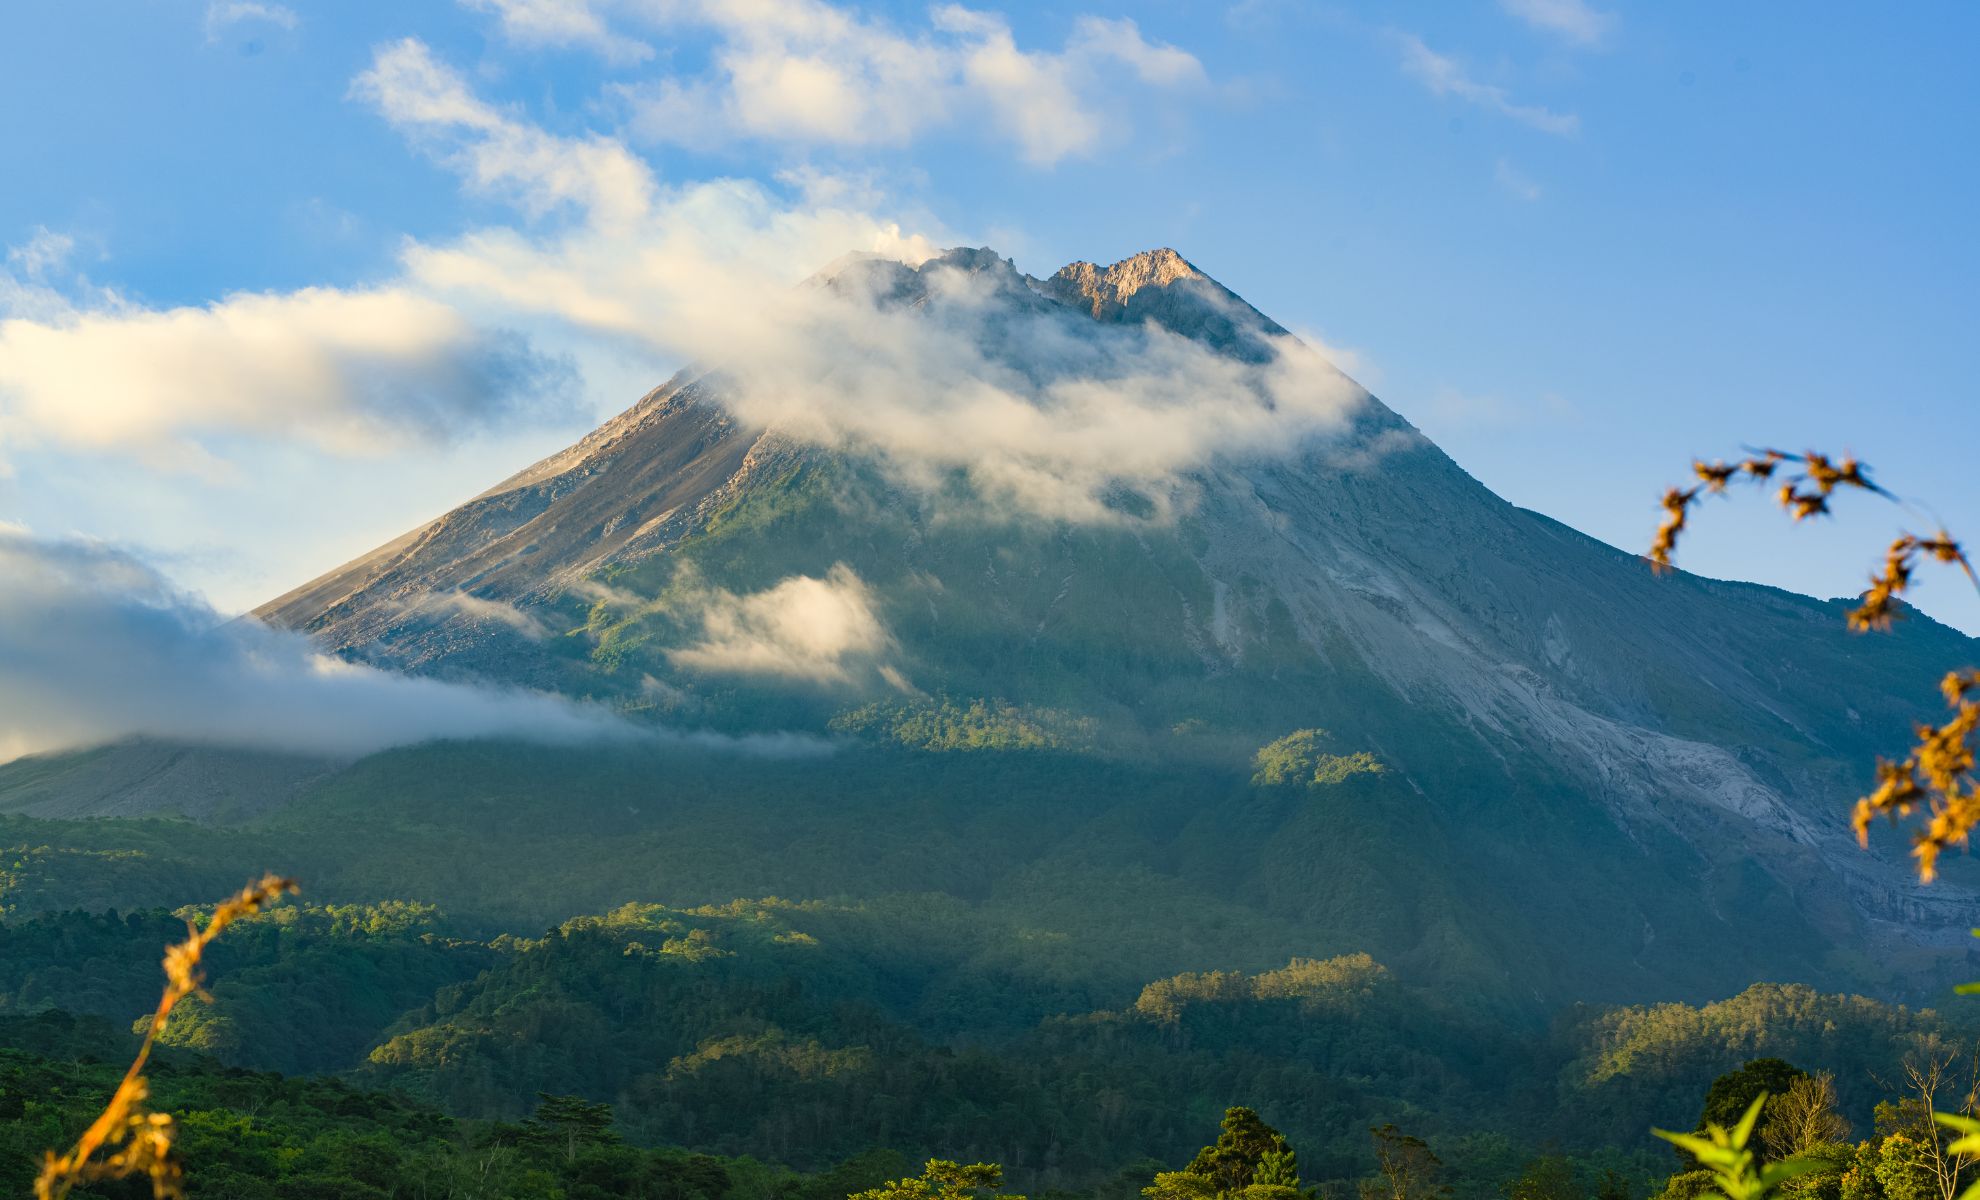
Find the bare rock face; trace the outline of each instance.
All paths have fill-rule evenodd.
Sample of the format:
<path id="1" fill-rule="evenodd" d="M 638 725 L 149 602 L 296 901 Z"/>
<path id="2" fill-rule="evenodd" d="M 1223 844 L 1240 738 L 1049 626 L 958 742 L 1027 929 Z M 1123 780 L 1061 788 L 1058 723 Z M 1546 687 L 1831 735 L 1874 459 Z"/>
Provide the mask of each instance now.
<path id="1" fill-rule="evenodd" d="M 1117 320 L 1137 294 L 1147 288 L 1165 288 L 1181 280 L 1200 280 L 1215 284 L 1172 249 L 1161 248 L 1141 253 L 1104 268 L 1083 260 L 1065 265 L 1046 281 L 1043 290 L 1064 302 L 1086 308 L 1096 320 Z"/>
<path id="2" fill-rule="evenodd" d="M 312 633 L 327 649 L 408 667 L 470 666 L 500 672 L 503 656 L 545 636 L 525 611 L 531 603 L 561 594 L 616 560 L 665 544 L 691 527 L 708 499 L 735 479 L 758 435 L 740 429 L 700 381 L 681 375 L 570 448 L 535 464 L 440 518 L 255 610 L 262 620 Z"/>

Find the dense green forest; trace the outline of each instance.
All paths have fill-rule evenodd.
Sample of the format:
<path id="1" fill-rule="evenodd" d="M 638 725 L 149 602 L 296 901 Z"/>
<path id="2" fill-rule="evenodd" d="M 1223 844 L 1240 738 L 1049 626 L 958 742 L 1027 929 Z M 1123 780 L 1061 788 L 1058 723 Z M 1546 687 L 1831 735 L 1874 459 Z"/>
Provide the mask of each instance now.
<path id="1" fill-rule="evenodd" d="M 1648 1129 L 1694 1126 L 1712 1082 L 1750 1060 L 1776 1058 L 1833 1076 L 1838 1117 L 1858 1136 L 1899 1136 L 1907 1059 L 1972 1044 L 1965 1019 L 1792 985 L 1758 985 L 1718 1003 L 1511 1012 L 1450 990 L 1409 984 L 1366 953 L 1292 961 L 1272 970 L 1187 972 L 1117 992 L 1054 956 L 1046 934 L 1014 954 L 1000 927 L 959 903 L 745 901 L 686 909 L 640 904 L 563 922 L 535 937 L 480 936 L 423 903 L 289 904 L 236 923 L 211 950 L 211 1003 L 187 1002 L 168 1025 L 157 1095 L 182 1118 L 195 1196 L 658 1196 L 715 1200 L 835 1200 L 932 1157 L 1000 1163 L 1019 1190 L 1131 1200 L 1160 1172 L 1182 1168 L 1232 1105 L 1252 1105 L 1297 1151 L 1298 1179 L 1347 1198 L 1379 1175 L 1385 1126 L 1439 1161 L 1437 1187 L 1477 1200 L 1553 1180 L 1556 1200 L 1584 1194 L 1653 1195 L 1677 1164 Z M 19 914 L 0 927 L 0 1111 L 6 1122 L 2 1187 L 23 1185 L 35 1152 L 71 1138 L 111 1087 L 132 1039 L 128 1024 L 156 999 L 158 948 L 184 931 L 182 915 L 143 910 Z M 477 1172 L 502 1174 L 501 1190 L 475 1192 L 460 1181 Z"/>

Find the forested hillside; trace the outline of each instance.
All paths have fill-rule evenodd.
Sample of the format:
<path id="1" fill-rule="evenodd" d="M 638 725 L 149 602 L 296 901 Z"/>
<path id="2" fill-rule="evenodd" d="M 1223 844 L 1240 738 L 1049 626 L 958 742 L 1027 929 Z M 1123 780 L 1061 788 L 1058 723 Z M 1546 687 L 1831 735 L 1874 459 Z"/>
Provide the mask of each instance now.
<path id="1" fill-rule="evenodd" d="M 1652 1125 L 1690 1127 L 1709 1083 L 1749 1059 L 1775 1057 L 1835 1074 L 1843 1115 L 1868 1133 L 1876 1104 L 1901 1097 L 1902 1061 L 1929 1038 L 1964 1045 L 1968 1021 L 1795 986 L 1758 985 L 1720 1003 L 1514 1013 L 1463 994 L 1411 985 L 1366 953 L 1291 961 L 1271 970 L 1187 972 L 1116 992 L 1053 955 L 1054 937 L 1035 931 L 1015 943 L 960 904 L 913 915 L 898 905 L 760 900 L 691 909 L 638 904 L 563 922 L 537 937 L 473 937 L 427 905 L 288 905 L 236 923 L 212 950 L 211 1004 L 185 1003 L 167 1027 L 161 1097 L 192 1114 L 185 1149 L 207 1190 L 226 1180 L 345 1171 L 386 1193 L 409 1173 L 465 1170 L 478 1156 L 573 1196 L 639 1194 L 758 1200 L 810 1186 L 784 1168 L 866 1186 L 928 1156 L 999 1162 L 1020 1188 L 1129 1197 L 1158 1166 L 1180 1167 L 1231 1104 L 1253 1105 L 1298 1148 L 1301 1178 L 1349 1189 L 1375 1169 L 1368 1129 L 1392 1124 L 1434 1147 L 1462 1196 L 1484 1200 L 1537 1157 L 1554 1153 L 1591 1179 L 1612 1171 L 1640 1196 L 1661 1183 L 1670 1161 L 1646 1135 Z M 168 912 L 139 909 L 128 914 L 50 913 L 0 924 L 0 1030 L 8 1040 L 4 1085 L 12 1145 L 56 1144 L 105 1087 L 128 1036 L 118 1033 L 156 994 L 155 952 L 184 926 Z M 591 1166 L 663 1190 L 586 1193 L 541 1154 L 544 1094 L 611 1108 Z M 285 1081 L 241 1070 L 315 1076 L 332 1082 Z M 776 1167 L 684 1158 L 681 1151 Z"/>

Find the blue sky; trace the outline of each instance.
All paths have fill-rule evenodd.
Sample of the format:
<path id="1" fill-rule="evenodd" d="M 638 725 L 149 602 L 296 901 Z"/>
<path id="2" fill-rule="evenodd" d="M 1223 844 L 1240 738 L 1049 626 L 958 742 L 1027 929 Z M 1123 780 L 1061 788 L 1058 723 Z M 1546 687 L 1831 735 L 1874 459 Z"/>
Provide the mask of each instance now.
<path id="1" fill-rule="evenodd" d="M 1346 366 L 1499 494 L 1631 550 L 1647 543 L 1657 495 L 1690 461 L 1761 442 L 1852 450 L 1966 536 L 1980 539 L 1980 412 L 1967 361 L 1979 319 L 1980 87 L 1969 68 L 1980 12 L 1968 5 L 1846 6 L 1601 5 L 1562 0 L 1348 6 L 1281 2 L 859 7 L 781 0 L 488 0 L 458 5 L 71 0 L 0 15 L 0 246 L 0 518 L 45 536 L 84 535 L 135 548 L 224 608 L 248 607 L 437 514 L 635 400 L 694 344 L 698 300 L 730 300 L 733 279 L 795 280 L 843 249 L 987 242 L 1035 274 L 1169 244 L 1275 318 L 1337 350 Z M 1679 558 L 1687 568 L 1829 595 L 1853 592 L 1906 514 L 1864 499 L 1834 523 L 1794 529 L 1754 495 L 1707 510 Z M 1928 575 L 1916 599 L 1929 613 L 1980 634 L 1980 598 L 1953 576 Z"/>

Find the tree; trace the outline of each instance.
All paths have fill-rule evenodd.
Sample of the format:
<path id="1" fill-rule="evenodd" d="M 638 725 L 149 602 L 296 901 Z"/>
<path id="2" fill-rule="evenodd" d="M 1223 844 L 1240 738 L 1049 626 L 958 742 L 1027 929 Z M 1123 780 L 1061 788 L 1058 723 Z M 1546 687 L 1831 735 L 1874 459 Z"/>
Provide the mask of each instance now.
<path id="1" fill-rule="evenodd" d="M 1730 1128 L 1736 1125 L 1758 1097 L 1764 1094 L 1778 1096 L 1788 1091 L 1795 1081 L 1806 1076 L 1806 1072 L 1781 1059 L 1769 1057 L 1750 1060 L 1737 1069 L 1720 1075 L 1709 1087 L 1696 1130 L 1702 1131 L 1714 1125 Z M 1771 1104 L 1766 1115 L 1772 1119 Z"/>
<path id="2" fill-rule="evenodd" d="M 1252 1183 L 1266 1155 L 1290 1153 L 1290 1147 L 1280 1132 L 1264 1122 L 1252 1108 L 1240 1107 L 1227 1108 L 1216 1143 L 1201 1149 L 1184 1171 L 1189 1174 L 1209 1178 L 1217 1195 L 1239 1192 Z M 1296 1183 L 1297 1174 L 1294 1166 L 1293 1176 Z"/>
<path id="3" fill-rule="evenodd" d="M 1218 1200 L 1220 1194 L 1215 1183 L 1207 1176 L 1186 1171 L 1158 1172 L 1150 1185 L 1142 1189 L 1142 1195 L 1149 1200 Z"/>
<path id="4" fill-rule="evenodd" d="M 613 1142 L 617 1136 L 610 1128 L 613 1122 L 613 1110 L 609 1104 L 586 1101 L 581 1097 L 538 1093 L 538 1106 L 529 1119 L 525 1136 L 532 1140 L 559 1147 L 567 1163 L 575 1159 L 581 1148 Z"/>
<path id="5" fill-rule="evenodd" d="M 1295 1152 L 1288 1148 L 1283 1150 L 1267 1151 L 1261 1156 L 1252 1180 L 1256 1185 L 1284 1187 L 1297 1189 L 1300 1182 Z"/>
<path id="6" fill-rule="evenodd" d="M 917 1178 L 903 1178 L 849 1196 L 847 1200 L 981 1200 L 1003 1187 L 1001 1167 L 995 1164 L 979 1163 L 964 1165 L 948 1160 L 931 1159 L 926 1163 L 923 1174 Z M 1026 1200 L 1022 1195 L 1009 1195 L 1002 1200 Z"/>
<path id="7" fill-rule="evenodd" d="M 1937 1166 L 1925 1143 L 1904 1134 L 1895 1134 L 1879 1144 L 1872 1171 L 1884 1200 L 1938 1200 L 1940 1192 Z"/>
<path id="8" fill-rule="evenodd" d="M 1426 1200 L 1431 1197 L 1447 1197 L 1451 1190 L 1440 1181 L 1443 1164 L 1422 1139 L 1401 1132 L 1392 1122 L 1370 1130 L 1379 1169 L 1379 1178 L 1363 1182 L 1364 1200 Z"/>
<path id="9" fill-rule="evenodd" d="M 1518 1178 L 1506 1184 L 1502 1192 L 1507 1200 L 1580 1200 L 1581 1194 L 1576 1186 L 1571 1165 L 1565 1157 L 1558 1155 L 1544 1155 L 1529 1162 Z"/>
<path id="10" fill-rule="evenodd" d="M 1902 1084 L 1910 1094 L 1900 1112 L 1939 1113 L 1944 1103 L 1954 1115 L 1971 1119 L 1980 1108 L 1980 1046 L 1969 1050 L 1933 1034 L 1921 1036 L 1901 1062 Z M 1903 1135 L 1918 1146 L 1918 1155 L 1931 1174 L 1932 1193 L 1922 1200 L 1955 1200 L 1961 1190 L 1961 1181 L 1977 1160 L 1951 1138 L 1938 1120 L 1922 1121 L 1917 1131 Z M 1890 1200 L 1902 1200 L 1893 1193 Z"/>
<path id="11" fill-rule="evenodd" d="M 1769 1158 L 1783 1159 L 1797 1155 L 1821 1145 L 1843 1141 L 1852 1133 L 1849 1122 L 1839 1114 L 1832 1071 L 1796 1078 L 1769 1102 L 1760 1137 Z"/>
<path id="12" fill-rule="evenodd" d="M 1301 1188 L 1296 1155 L 1291 1148 L 1280 1151 L 1267 1151 L 1262 1155 L 1253 1176 L 1253 1182 L 1242 1190 L 1243 1200 L 1308 1200 L 1308 1193 Z"/>

